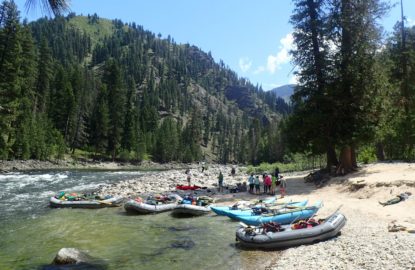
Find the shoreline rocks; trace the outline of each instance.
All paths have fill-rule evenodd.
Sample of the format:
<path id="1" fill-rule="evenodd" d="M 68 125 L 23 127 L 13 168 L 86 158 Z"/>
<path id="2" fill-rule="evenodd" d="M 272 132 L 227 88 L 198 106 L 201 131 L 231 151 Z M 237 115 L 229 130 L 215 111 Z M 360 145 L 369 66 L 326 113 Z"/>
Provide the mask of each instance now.
<path id="1" fill-rule="evenodd" d="M 64 170 L 71 169 L 75 170 L 79 169 L 82 170 L 87 169 L 110 170 L 165 170 L 182 168 L 186 166 L 195 167 L 195 164 L 188 165 L 179 163 L 170 163 L 162 164 L 149 161 L 143 161 L 139 163 L 106 162 L 90 160 L 81 160 L 70 159 L 66 160 L 43 161 L 37 160 L 0 160 L 0 173 L 6 173 L 18 171 L 37 170 Z"/>
<path id="2" fill-rule="evenodd" d="M 176 185 L 188 185 L 185 169 L 173 169 L 173 170 L 143 173 L 143 175 L 137 178 L 122 181 L 116 184 L 101 186 L 98 192 L 101 195 L 107 195 L 118 196 L 126 198 L 132 198 L 149 194 L 174 192 L 181 193 L 190 193 L 190 191 L 176 191 Z M 200 195 L 212 195 L 217 194 L 217 178 L 220 171 L 224 174 L 224 182 L 225 190 L 230 190 L 228 189 L 237 185 L 235 184 L 246 182 L 248 177 L 243 167 L 238 167 L 235 176 L 230 176 L 231 166 L 221 165 L 211 165 L 208 170 L 201 172 L 201 169 L 194 165 L 190 170 L 191 178 L 191 185 L 195 185 L 203 187 L 205 188 L 191 192 Z"/>

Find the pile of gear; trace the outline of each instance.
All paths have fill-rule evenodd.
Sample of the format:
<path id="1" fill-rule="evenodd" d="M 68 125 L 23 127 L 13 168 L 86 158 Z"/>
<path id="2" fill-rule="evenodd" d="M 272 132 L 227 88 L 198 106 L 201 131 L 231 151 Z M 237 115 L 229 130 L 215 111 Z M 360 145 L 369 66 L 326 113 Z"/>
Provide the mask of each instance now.
<path id="1" fill-rule="evenodd" d="M 112 198 L 112 196 L 111 195 L 101 196 L 97 194 L 93 193 L 74 193 L 76 192 L 71 193 L 67 193 L 62 191 L 63 192 L 61 192 L 54 196 L 57 199 L 64 201 L 77 201 L 96 200 L 104 200 Z"/>
<path id="2" fill-rule="evenodd" d="M 175 201 L 175 198 L 171 197 L 167 195 L 161 194 L 157 194 L 148 196 L 145 202 L 147 204 L 154 205 L 158 205 L 171 203 Z M 139 203 L 143 203 L 144 202 L 143 198 L 139 197 L 135 198 L 135 201 Z"/>
<path id="3" fill-rule="evenodd" d="M 187 195 L 178 203 L 181 204 L 188 204 L 202 206 L 206 206 L 212 203 L 213 203 L 213 199 L 211 197 L 205 196 L 201 196 L 197 197 L 192 195 Z"/>
<path id="4" fill-rule="evenodd" d="M 324 219 L 314 220 L 316 219 L 309 219 L 307 220 L 300 220 L 296 222 L 291 225 L 291 229 L 294 230 L 307 228 L 311 228 L 319 225 L 324 222 Z"/>

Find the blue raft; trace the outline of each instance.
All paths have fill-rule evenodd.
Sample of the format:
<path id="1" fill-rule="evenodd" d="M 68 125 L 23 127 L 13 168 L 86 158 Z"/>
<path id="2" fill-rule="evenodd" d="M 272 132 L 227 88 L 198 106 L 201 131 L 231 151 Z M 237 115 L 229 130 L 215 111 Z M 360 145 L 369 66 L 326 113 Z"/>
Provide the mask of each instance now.
<path id="1" fill-rule="evenodd" d="M 260 213 L 264 211 L 267 212 L 276 211 L 286 209 L 298 209 L 298 207 L 304 207 L 308 204 L 308 200 L 303 200 L 305 201 L 297 202 L 292 202 L 280 204 L 274 204 L 267 207 L 268 206 L 256 206 L 251 209 L 247 210 L 238 210 L 228 211 L 227 214 L 228 217 L 235 220 L 241 220 L 238 218 L 245 216 L 260 216 Z"/>
<path id="2" fill-rule="evenodd" d="M 292 209 L 287 208 L 275 211 L 277 212 L 272 215 L 268 214 L 258 215 L 253 215 L 235 216 L 236 219 L 246 224 L 251 225 L 257 226 L 264 223 L 271 222 L 276 222 L 280 224 L 288 224 L 292 222 L 297 220 L 306 219 L 312 217 L 320 208 L 322 204 L 321 202 L 317 202 L 314 206 L 310 206 L 300 207 Z"/>
<path id="3" fill-rule="evenodd" d="M 211 206 L 211 210 L 218 215 L 228 216 L 228 214 L 230 211 L 234 211 L 236 209 L 231 209 L 231 207 L 229 206 Z M 266 200 L 252 202 L 252 205 L 265 204 L 274 204 L 277 198 L 275 197 L 270 197 L 272 198 L 264 199 Z"/>

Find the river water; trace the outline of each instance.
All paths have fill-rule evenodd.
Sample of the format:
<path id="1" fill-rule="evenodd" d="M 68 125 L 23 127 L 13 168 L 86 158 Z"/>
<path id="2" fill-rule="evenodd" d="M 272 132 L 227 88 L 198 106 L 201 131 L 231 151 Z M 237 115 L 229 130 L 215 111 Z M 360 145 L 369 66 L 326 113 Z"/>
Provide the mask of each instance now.
<path id="1" fill-rule="evenodd" d="M 130 171 L 35 171 L 0 174 L 0 270 L 17 269 L 40 269 L 51 262 L 59 249 L 63 247 L 72 247 L 87 251 L 89 255 L 102 259 L 107 269 L 252 269 L 263 268 L 272 255 L 266 252 L 241 250 L 235 244 L 235 230 L 239 224 L 226 218 L 212 214 L 194 218 L 176 218 L 167 213 L 152 215 L 127 215 L 122 207 L 97 209 L 53 209 L 48 207 L 49 198 L 60 191 L 75 192 L 94 190 L 103 184 L 111 184 L 122 180 L 140 177 L 144 172 Z"/>

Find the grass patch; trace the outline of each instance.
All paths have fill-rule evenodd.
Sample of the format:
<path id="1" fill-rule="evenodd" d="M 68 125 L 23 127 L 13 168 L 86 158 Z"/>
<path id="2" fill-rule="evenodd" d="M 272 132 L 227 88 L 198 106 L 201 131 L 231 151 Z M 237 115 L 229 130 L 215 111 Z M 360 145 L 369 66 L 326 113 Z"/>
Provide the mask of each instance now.
<path id="1" fill-rule="evenodd" d="M 96 23 L 88 23 L 88 18 L 85 16 L 77 16 L 69 19 L 69 25 L 87 34 L 91 37 L 92 47 L 94 47 L 99 41 L 104 39 L 105 37 L 109 37 L 113 35 L 114 31 L 114 27 L 111 20 L 99 18 Z"/>
<path id="2" fill-rule="evenodd" d="M 265 161 L 257 166 L 249 165 L 247 168 L 247 173 L 253 173 L 257 174 L 268 173 L 273 173 L 277 167 L 281 173 L 291 172 L 296 171 L 301 171 L 314 169 L 318 169 L 324 166 L 326 162 L 324 156 L 320 156 L 316 157 L 303 155 L 299 154 L 289 156 L 285 157 L 286 162 L 266 163 Z"/>

